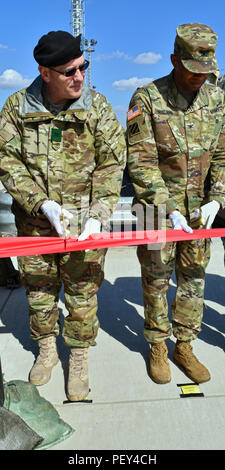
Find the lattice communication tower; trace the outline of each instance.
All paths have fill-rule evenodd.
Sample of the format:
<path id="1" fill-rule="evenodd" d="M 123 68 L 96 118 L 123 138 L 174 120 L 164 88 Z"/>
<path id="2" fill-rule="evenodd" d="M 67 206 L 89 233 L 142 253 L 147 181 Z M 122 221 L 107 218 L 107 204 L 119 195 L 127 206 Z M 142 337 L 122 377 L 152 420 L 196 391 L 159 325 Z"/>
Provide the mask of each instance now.
<path id="1" fill-rule="evenodd" d="M 85 30 L 85 4 L 84 0 L 72 0 L 72 28 L 73 34 L 76 38 L 80 33 L 82 36 L 82 44 L 84 48 Z"/>
<path id="2" fill-rule="evenodd" d="M 95 51 L 94 47 L 97 43 L 98 42 L 93 39 L 92 38 L 89 42 L 85 37 L 85 1 L 83 0 L 72 0 L 72 26 L 73 34 L 76 38 L 80 33 L 82 37 L 81 42 L 82 47 L 84 51 L 88 53 L 89 66 L 88 71 L 88 85 L 91 89 L 91 53 Z"/>

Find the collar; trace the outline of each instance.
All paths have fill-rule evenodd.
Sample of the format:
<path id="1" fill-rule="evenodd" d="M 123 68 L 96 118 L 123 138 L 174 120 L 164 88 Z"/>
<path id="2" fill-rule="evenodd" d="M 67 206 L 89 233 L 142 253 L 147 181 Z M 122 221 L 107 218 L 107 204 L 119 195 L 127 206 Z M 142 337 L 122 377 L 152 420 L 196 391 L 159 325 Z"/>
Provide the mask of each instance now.
<path id="1" fill-rule="evenodd" d="M 23 100 L 22 105 L 22 116 L 29 114 L 42 114 L 47 115 L 52 114 L 44 107 L 42 92 L 43 80 L 41 76 L 38 76 L 31 84 L 26 90 Z M 82 93 L 78 100 L 72 101 L 70 105 L 67 109 L 67 111 L 79 110 L 88 111 L 92 104 L 92 96 L 90 90 L 84 82 L 83 84 Z"/>

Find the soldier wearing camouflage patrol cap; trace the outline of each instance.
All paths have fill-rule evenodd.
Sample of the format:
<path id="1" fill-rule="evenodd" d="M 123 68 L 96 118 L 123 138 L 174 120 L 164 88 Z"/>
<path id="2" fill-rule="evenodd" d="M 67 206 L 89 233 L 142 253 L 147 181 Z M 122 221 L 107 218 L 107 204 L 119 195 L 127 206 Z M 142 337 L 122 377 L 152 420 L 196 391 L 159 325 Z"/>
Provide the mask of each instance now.
<path id="1" fill-rule="evenodd" d="M 216 72 L 218 69 L 217 61 L 215 56 L 215 52 L 217 43 L 217 34 L 208 26 L 195 23 L 197 24 L 187 24 L 179 26 L 178 25 L 176 39 L 175 37 L 174 51 L 179 57 L 184 67 L 191 72 L 198 74 L 203 73 L 207 73 L 207 74 Z"/>
<path id="2" fill-rule="evenodd" d="M 165 243 L 157 250 L 152 250 L 145 246 L 139 246 L 137 253 L 141 266 L 145 316 L 144 331 L 145 338 L 151 344 L 150 355 L 150 376 L 156 383 L 165 383 L 171 380 L 170 366 L 168 362 L 166 341 L 173 333 L 177 340 L 174 353 L 174 361 L 183 368 L 188 377 L 198 383 L 208 381 L 211 375 L 206 367 L 198 361 L 192 350 L 191 341 L 195 339 L 200 331 L 203 312 L 203 305 L 205 270 L 210 257 L 210 240 L 206 239 L 202 243 L 191 239 L 192 228 L 210 227 L 220 207 L 225 207 L 225 139 L 224 96 L 221 89 L 206 80 L 212 74 L 218 74 L 218 69 L 215 54 L 217 35 L 209 26 L 196 23 L 182 25 L 178 27 L 171 61 L 174 68 L 170 74 L 136 90 L 131 100 L 127 123 L 128 139 L 128 168 L 135 191 L 134 204 L 141 204 L 147 214 L 147 210 L 150 205 L 154 207 L 155 223 L 158 223 L 158 214 L 164 206 L 166 214 L 166 228 L 174 230 L 179 229 L 190 233 L 190 241 Z M 177 286 L 172 308 L 172 329 L 168 317 L 168 307 L 166 295 L 171 277 L 175 269 Z M 209 191 L 205 191 L 206 178 L 210 179 Z"/>
<path id="3" fill-rule="evenodd" d="M 126 156 L 126 147 L 123 128 L 119 123 L 110 105 L 104 96 L 87 87 L 84 80 L 88 62 L 84 59 L 80 35 L 76 38 L 66 31 L 51 31 L 40 39 L 34 50 L 34 58 L 38 62 L 40 74 L 28 88 L 17 92 L 7 99 L 0 116 L 0 144 L 1 154 L 0 171 L 1 181 L 13 198 L 13 209 L 19 236 L 69 236 L 69 226 L 73 227 L 73 236 L 79 235 L 79 240 L 83 240 L 93 233 L 99 233 L 102 225 L 110 218 L 119 197 Z M 29 306 L 32 338 L 38 341 L 39 355 L 30 373 L 30 381 L 36 385 L 42 385 L 50 379 L 52 368 L 58 361 L 56 338 L 59 333 L 59 317 L 58 302 L 61 288 L 64 284 L 65 305 L 69 313 L 64 320 L 63 336 L 66 345 L 70 347 L 69 374 L 67 392 L 70 401 L 83 400 L 89 392 L 88 377 L 88 347 L 94 345 L 98 329 L 97 308 L 97 292 L 103 281 L 106 249 L 70 252 L 69 253 L 22 257 L 18 259 L 22 283 L 25 287 Z"/>

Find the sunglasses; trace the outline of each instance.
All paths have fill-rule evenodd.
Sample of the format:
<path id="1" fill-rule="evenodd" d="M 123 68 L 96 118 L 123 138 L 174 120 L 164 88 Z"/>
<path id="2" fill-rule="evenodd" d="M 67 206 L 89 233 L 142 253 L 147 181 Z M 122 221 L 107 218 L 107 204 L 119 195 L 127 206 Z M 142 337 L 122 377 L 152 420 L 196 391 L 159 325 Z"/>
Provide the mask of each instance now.
<path id="1" fill-rule="evenodd" d="M 77 70 L 78 70 L 82 73 L 87 69 L 89 65 L 89 61 L 87 60 L 85 60 L 80 66 L 76 67 L 73 68 L 67 71 L 63 72 L 50 67 L 48 67 L 49 69 L 54 71 L 60 74 L 65 76 L 66 77 L 71 77 L 76 74 Z"/>

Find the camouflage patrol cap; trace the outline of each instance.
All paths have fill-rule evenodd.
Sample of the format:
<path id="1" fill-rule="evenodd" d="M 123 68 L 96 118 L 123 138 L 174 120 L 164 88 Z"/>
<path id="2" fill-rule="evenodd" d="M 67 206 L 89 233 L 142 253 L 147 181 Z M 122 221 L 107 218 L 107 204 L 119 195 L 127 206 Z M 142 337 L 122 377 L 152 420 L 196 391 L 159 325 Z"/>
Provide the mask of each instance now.
<path id="1" fill-rule="evenodd" d="M 184 67 L 188 70 L 194 73 L 212 73 L 219 69 L 218 68 L 215 53 L 217 42 L 217 34 L 207 25 L 196 23 L 192 23 L 188 24 L 179 25 L 176 30 L 177 34 L 174 46 L 174 52 L 178 53 Z"/>

